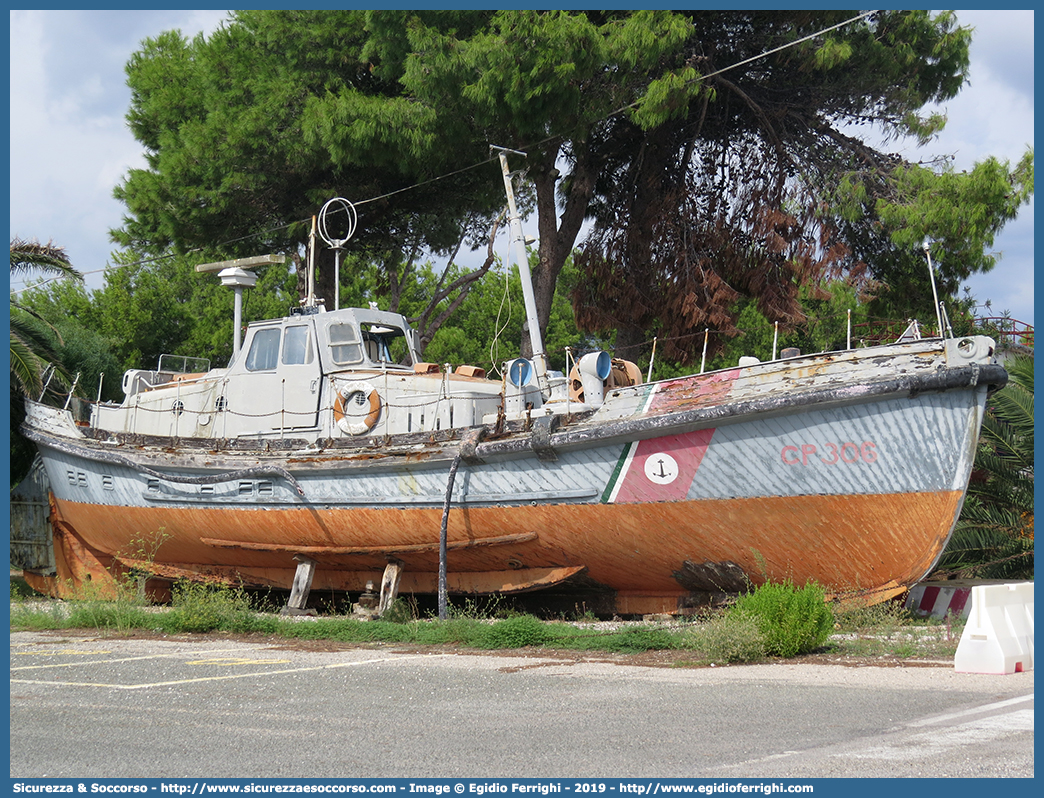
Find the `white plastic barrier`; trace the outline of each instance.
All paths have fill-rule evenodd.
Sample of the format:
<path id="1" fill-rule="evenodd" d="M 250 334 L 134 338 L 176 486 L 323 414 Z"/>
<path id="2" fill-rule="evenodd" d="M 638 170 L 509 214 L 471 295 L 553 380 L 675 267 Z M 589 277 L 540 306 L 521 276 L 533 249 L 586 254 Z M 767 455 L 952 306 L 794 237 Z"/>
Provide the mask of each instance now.
<path id="1" fill-rule="evenodd" d="M 1009 584 L 976 586 L 972 588 L 972 608 L 955 655 L 955 671 L 960 672 L 994 674 L 1007 674 L 1027 671 L 1033 668 L 1034 602 L 1033 581 Z"/>

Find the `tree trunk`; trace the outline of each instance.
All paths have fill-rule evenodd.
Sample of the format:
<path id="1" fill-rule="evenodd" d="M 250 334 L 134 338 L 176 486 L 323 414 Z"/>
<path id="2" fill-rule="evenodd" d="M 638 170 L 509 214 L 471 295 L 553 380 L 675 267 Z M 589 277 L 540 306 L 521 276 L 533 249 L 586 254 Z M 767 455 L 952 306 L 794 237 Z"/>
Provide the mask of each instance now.
<path id="1" fill-rule="evenodd" d="M 294 264 L 297 279 L 296 282 L 296 288 L 300 300 L 304 300 L 307 294 L 307 267 L 308 259 L 295 252 L 292 255 L 292 260 Z"/>
<path id="2" fill-rule="evenodd" d="M 573 147 L 578 156 L 573 171 L 569 192 L 560 219 L 556 199 L 556 186 L 560 173 L 554 165 L 559 153 L 557 146 L 536 156 L 530 170 L 536 190 L 539 240 L 538 261 L 532 269 L 533 288 L 541 339 L 545 338 L 558 276 L 571 252 L 581 228 L 592 196 L 597 169 L 592 164 L 588 147 L 585 142 L 574 142 Z M 531 342 L 524 326 L 520 352 L 523 357 L 532 357 Z"/>
<path id="3" fill-rule="evenodd" d="M 340 285 L 339 276 L 335 274 L 335 258 L 332 250 L 319 248 L 316 253 L 316 271 L 314 289 L 316 298 L 324 301 L 327 310 L 333 310 L 335 306 L 335 292 Z M 307 253 L 303 256 L 293 254 L 297 277 L 297 290 L 301 301 L 305 300 L 308 292 L 308 258 Z"/>
<path id="4" fill-rule="evenodd" d="M 335 264 L 335 255 L 333 251 L 328 249 L 318 249 L 317 258 L 316 296 L 325 301 L 325 308 L 329 311 L 337 307 L 336 292 L 339 287 L 339 277 L 336 273 Z"/>

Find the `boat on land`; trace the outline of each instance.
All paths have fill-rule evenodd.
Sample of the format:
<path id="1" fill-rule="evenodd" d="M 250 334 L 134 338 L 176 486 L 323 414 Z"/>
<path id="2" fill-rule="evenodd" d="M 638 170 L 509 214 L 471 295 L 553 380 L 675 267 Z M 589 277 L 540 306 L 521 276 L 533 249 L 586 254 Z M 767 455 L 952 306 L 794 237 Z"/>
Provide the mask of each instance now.
<path id="1" fill-rule="evenodd" d="M 184 579 L 291 591 L 289 608 L 302 610 L 309 591 L 364 593 L 380 583 L 382 609 L 398 594 L 481 595 L 542 591 L 591 596 L 584 606 L 622 615 L 687 612 L 713 598 L 770 580 L 817 581 L 833 595 L 879 601 L 897 595 L 929 573 L 942 553 L 964 502 L 987 395 L 1008 380 L 989 337 L 907 337 L 895 343 L 814 354 L 786 353 L 768 362 L 746 357 L 735 367 L 649 383 L 635 365 L 601 352 L 586 353 L 565 373 L 550 372 L 538 335 L 533 338 L 533 358 L 510 361 L 496 380 L 477 367 L 424 362 L 416 333 L 402 315 L 370 308 L 325 309 L 309 290 L 309 302 L 283 318 L 251 323 L 227 368 L 198 367 L 164 358 L 156 370 L 130 370 L 123 376 L 124 401 L 57 408 L 29 401 L 23 431 L 39 448 L 46 505 L 35 548 L 22 544 L 18 552 L 30 586 L 58 597 L 135 572 L 159 586 Z M 521 232 L 503 157 L 517 264 L 528 282 Z M 229 285 L 249 284 L 244 261 L 217 265 Z M 531 288 L 525 291 L 529 330 L 538 330 Z"/>

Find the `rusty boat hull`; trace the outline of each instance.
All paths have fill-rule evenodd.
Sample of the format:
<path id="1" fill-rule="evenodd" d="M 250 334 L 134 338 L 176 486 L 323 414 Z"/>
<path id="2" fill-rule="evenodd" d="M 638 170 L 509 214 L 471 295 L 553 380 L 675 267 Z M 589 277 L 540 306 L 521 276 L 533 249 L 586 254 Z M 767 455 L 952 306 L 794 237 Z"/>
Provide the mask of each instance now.
<path id="1" fill-rule="evenodd" d="M 613 611 L 628 614 L 683 611 L 717 592 L 734 592 L 766 580 L 818 581 L 833 593 L 885 599 L 926 576 L 941 555 L 961 510 L 988 391 L 1004 384 L 1007 373 L 988 358 L 986 338 L 970 347 L 938 340 L 801 357 L 618 389 L 597 409 L 433 432 L 350 439 L 297 439 L 291 434 L 261 441 L 145 436 L 78 427 L 65 412 L 32 404 L 24 430 L 41 451 L 48 481 L 54 567 L 26 569 L 27 580 L 38 589 L 59 595 L 127 568 L 150 571 L 158 580 L 212 579 L 250 586 L 290 589 L 301 557 L 316 564 L 311 589 L 355 592 L 377 581 L 390 560 L 402 564 L 400 593 L 434 593 L 438 582 L 440 526 L 448 506 L 446 567 L 450 594 L 507 593 L 573 585 L 600 591 Z M 450 470 L 457 474 L 447 501 Z"/>

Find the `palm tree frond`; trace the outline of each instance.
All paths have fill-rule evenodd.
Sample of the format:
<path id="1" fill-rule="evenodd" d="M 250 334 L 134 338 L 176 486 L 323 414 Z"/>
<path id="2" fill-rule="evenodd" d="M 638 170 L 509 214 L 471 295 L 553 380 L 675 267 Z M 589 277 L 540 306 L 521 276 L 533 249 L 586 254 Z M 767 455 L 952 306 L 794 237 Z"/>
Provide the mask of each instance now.
<path id="1" fill-rule="evenodd" d="M 69 277 L 83 280 L 83 275 L 73 267 L 64 249 L 50 242 L 42 244 L 34 240 L 26 241 L 14 237 L 10 244 L 11 266 L 11 274 L 25 273 L 36 270 L 59 276 Z"/>
<path id="2" fill-rule="evenodd" d="M 22 393 L 33 396 L 40 394 L 43 389 L 42 373 L 44 369 L 41 359 L 35 355 L 30 346 L 12 331 L 10 347 L 10 372 L 12 383 Z"/>
<path id="3" fill-rule="evenodd" d="M 979 448 L 975 461 L 975 470 L 986 475 L 970 485 L 963 510 L 939 565 L 940 572 L 950 575 L 973 576 L 985 578 L 1023 579 L 1034 577 L 1034 491 L 1033 468 L 1034 461 L 1033 362 L 1031 358 L 1013 358 L 1006 365 L 1010 378 L 1008 385 L 990 397 L 983 421 Z"/>

